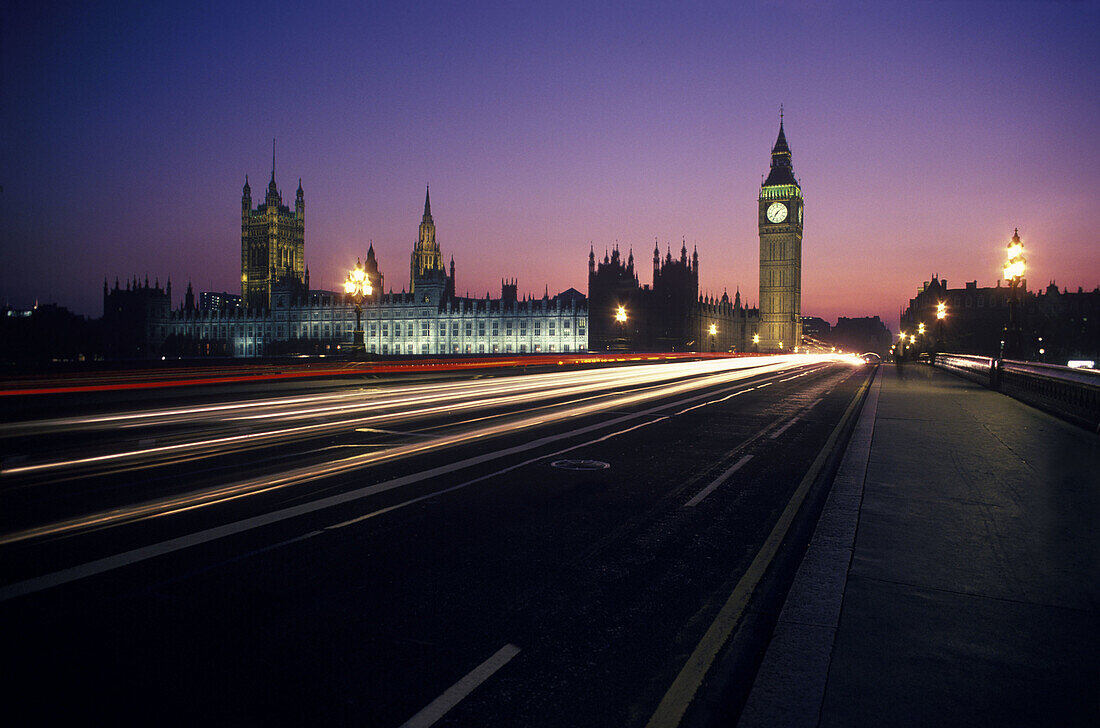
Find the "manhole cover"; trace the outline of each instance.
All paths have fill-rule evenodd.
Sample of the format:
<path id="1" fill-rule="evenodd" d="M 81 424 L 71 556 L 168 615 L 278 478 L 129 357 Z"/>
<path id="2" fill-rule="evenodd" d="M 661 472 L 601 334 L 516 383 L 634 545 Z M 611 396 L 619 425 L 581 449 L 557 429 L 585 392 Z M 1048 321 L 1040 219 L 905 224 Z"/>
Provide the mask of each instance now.
<path id="1" fill-rule="evenodd" d="M 552 462 L 550 466 L 561 469 L 579 471 L 595 471 L 607 469 L 611 466 L 608 463 L 595 460 L 584 460 L 565 459 Z"/>

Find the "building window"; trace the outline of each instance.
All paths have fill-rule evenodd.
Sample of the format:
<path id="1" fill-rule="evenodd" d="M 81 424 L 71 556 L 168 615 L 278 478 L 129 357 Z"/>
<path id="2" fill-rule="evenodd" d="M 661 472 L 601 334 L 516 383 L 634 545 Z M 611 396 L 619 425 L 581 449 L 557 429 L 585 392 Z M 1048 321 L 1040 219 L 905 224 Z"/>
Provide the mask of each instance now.
<path id="1" fill-rule="evenodd" d="M 527 322 L 522 320 L 519 324 L 519 336 L 525 336 L 526 334 Z"/>
<path id="2" fill-rule="evenodd" d="M 586 328 L 585 330 L 585 326 L 583 323 L 578 325 L 578 335 L 584 336 L 585 334 Z"/>
<path id="3" fill-rule="evenodd" d="M 478 347 L 478 353 L 482 353 L 482 354 L 486 352 L 485 344 L 479 344 Z"/>
<path id="4" fill-rule="evenodd" d="M 513 349 L 512 344 L 506 344 L 505 347 L 505 352 L 508 353 L 512 353 Z"/>
<path id="5" fill-rule="evenodd" d="M 371 344 L 370 347 L 370 353 L 375 355 L 376 351 L 376 344 Z"/>
<path id="6" fill-rule="evenodd" d="M 570 321 L 567 319 L 562 321 L 562 328 L 563 332 L 568 332 L 570 329 Z"/>
<path id="7" fill-rule="evenodd" d="M 369 334 L 372 338 L 373 337 L 377 335 L 377 324 L 373 323 L 369 325 Z"/>
<path id="8" fill-rule="evenodd" d="M 386 355 L 389 353 L 388 348 L 388 344 L 383 343 L 382 345 L 382 349 L 381 354 Z"/>
<path id="9" fill-rule="evenodd" d="M 507 336 L 511 336 L 513 332 L 512 330 L 513 326 L 511 321 L 507 321 L 505 324 L 505 333 Z"/>
<path id="10" fill-rule="evenodd" d="M 421 353 L 424 354 L 428 354 L 428 344 L 424 343 L 425 344 L 421 344 Z"/>
<path id="11" fill-rule="evenodd" d="M 439 336 L 442 337 L 446 336 L 447 330 L 447 325 L 444 321 L 439 324 Z"/>
<path id="12" fill-rule="evenodd" d="M 537 336 L 541 335 L 541 321 L 536 320 L 533 325 L 533 335 Z"/>
<path id="13" fill-rule="evenodd" d="M 484 337 L 486 333 L 486 327 L 485 322 L 481 321 L 482 322 L 478 322 L 478 336 Z"/>
<path id="14" fill-rule="evenodd" d="M 384 323 L 381 325 L 382 336 L 388 336 L 389 334 L 388 324 Z"/>
<path id="15" fill-rule="evenodd" d="M 457 321 L 452 323 L 452 336 L 458 337 L 459 333 L 459 324 Z M 456 353 L 459 350 L 455 349 Z"/>
<path id="16" fill-rule="evenodd" d="M 472 336 L 472 322 L 466 321 L 464 326 L 465 336 Z"/>
<path id="17" fill-rule="evenodd" d="M 492 324 L 492 336 L 495 337 L 499 336 L 499 322 L 495 321 Z"/>
<path id="18" fill-rule="evenodd" d="M 468 353 L 472 353 L 472 345 L 468 344 L 465 347 L 465 352 Z"/>
<path id="19" fill-rule="evenodd" d="M 563 347 L 563 352 L 568 353 L 572 350 L 569 344 L 565 344 Z"/>
<path id="20" fill-rule="evenodd" d="M 522 353 L 526 353 L 527 348 L 525 344 L 520 344 L 519 348 L 519 352 Z"/>
<path id="21" fill-rule="evenodd" d="M 421 337 L 428 337 L 430 332 L 429 331 L 429 323 L 426 321 L 421 321 Z M 423 353 L 427 353 L 426 351 Z"/>
<path id="22" fill-rule="evenodd" d="M 548 333 L 551 337 L 555 335 L 555 323 L 552 319 L 548 324 Z"/>

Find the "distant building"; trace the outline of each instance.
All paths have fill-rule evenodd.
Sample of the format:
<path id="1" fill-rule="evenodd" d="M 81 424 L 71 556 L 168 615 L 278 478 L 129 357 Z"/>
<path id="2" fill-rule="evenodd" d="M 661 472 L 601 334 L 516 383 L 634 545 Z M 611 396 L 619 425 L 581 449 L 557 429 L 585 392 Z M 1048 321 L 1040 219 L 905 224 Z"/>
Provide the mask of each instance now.
<path id="1" fill-rule="evenodd" d="M 105 279 L 103 293 L 103 345 L 105 357 L 112 359 L 147 359 L 161 356 L 164 342 L 169 333 L 168 323 L 171 306 L 171 281 L 167 282 L 165 288 L 161 288 L 158 281 L 151 286 L 147 277 L 143 285 L 135 277 L 122 288 L 116 278 L 113 289 L 109 289 Z"/>
<path id="2" fill-rule="evenodd" d="M 822 338 L 827 337 L 833 327 L 825 320 L 819 317 L 807 316 L 801 316 L 802 326 L 802 332 L 805 337 Z"/>
<path id="3" fill-rule="evenodd" d="M 839 317 L 836 325 L 828 334 L 826 340 L 840 350 L 847 352 L 861 353 L 872 352 L 885 356 L 888 352 L 892 342 L 891 333 L 878 316 L 853 318 Z"/>
<path id="4" fill-rule="evenodd" d="M 305 266 L 304 237 L 304 195 L 300 178 L 293 211 L 284 205 L 275 180 L 275 158 L 273 141 L 272 169 L 271 178 L 263 202 L 253 209 L 251 191 L 247 176 L 242 193 L 241 254 L 241 297 L 243 306 L 252 310 L 270 307 L 273 287 L 282 284 L 298 285 L 302 290 L 308 289 L 308 272 Z"/>
<path id="5" fill-rule="evenodd" d="M 949 289 L 947 280 L 935 276 L 923 283 L 900 316 L 903 332 L 916 334 L 921 323 L 925 324 L 926 335 L 923 348 L 995 356 L 999 354 L 1010 319 L 1011 288 L 998 282 L 994 287 L 977 287 L 977 281 L 966 282 L 963 288 Z M 1074 358 L 1100 359 L 1100 287 L 1088 292 L 1080 288 L 1075 292 L 1061 290 L 1052 282 L 1041 292 L 1028 291 L 1026 280 L 1021 280 L 1015 292 L 1022 349 L 1018 355 L 1030 359 L 1064 364 L 1066 360 Z M 939 303 L 945 304 L 945 318 L 941 321 L 936 315 Z"/>
<path id="6" fill-rule="evenodd" d="M 670 250 L 662 257 L 656 244 L 654 249 L 652 285 L 639 285 L 632 250 L 624 263 L 617 247 L 608 253 L 598 263 L 593 249 L 589 255 L 589 298 L 590 348 L 595 351 L 620 350 L 661 351 L 752 351 L 751 339 L 759 320 L 757 310 L 742 308 L 739 291 L 732 302 L 725 293 L 720 299 L 698 294 L 699 257 L 694 250 L 689 260 L 685 243 L 681 249 L 679 259 L 673 259 Z"/>
<path id="7" fill-rule="evenodd" d="M 52 304 L 37 304 L 31 309 L 23 310 L 6 307 L 0 308 L 0 364 L 10 365 L 33 364 L 38 371 L 42 365 L 54 362 L 84 361 L 102 358 L 101 321 L 88 319 L 73 313 L 66 308 Z"/>

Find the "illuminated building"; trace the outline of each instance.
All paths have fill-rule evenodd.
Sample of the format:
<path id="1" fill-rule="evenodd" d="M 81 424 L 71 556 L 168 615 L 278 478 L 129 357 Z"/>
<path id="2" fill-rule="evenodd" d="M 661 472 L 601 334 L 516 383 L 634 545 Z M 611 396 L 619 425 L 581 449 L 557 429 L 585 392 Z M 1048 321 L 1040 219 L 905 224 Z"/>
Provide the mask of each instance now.
<path id="1" fill-rule="evenodd" d="M 243 306 L 250 309 L 262 309 L 270 306 L 273 289 L 278 285 L 296 285 L 304 289 L 308 288 L 308 271 L 305 266 L 304 241 L 304 195 L 300 178 L 293 211 L 284 205 L 275 180 L 275 158 L 273 141 L 272 168 L 271 178 L 263 202 L 253 210 L 250 184 L 246 178 L 242 193 L 241 250 L 241 298 Z"/>
<path id="2" fill-rule="evenodd" d="M 428 199 L 426 195 L 423 217 L 411 256 L 410 291 L 383 293 L 384 278 L 372 243 L 367 252 L 363 266 L 374 292 L 361 300 L 365 351 L 369 356 L 408 355 L 576 352 L 588 349 L 588 305 L 585 296 L 572 288 L 551 298 L 547 291 L 541 299 L 518 299 L 516 281 L 502 281 L 500 298 L 455 296 L 455 267 L 453 257 L 445 271 Z M 355 307 L 351 297 L 342 292 L 307 289 L 308 275 L 291 274 L 274 278 L 267 290 L 268 303 L 263 306 L 201 308 L 189 303 L 165 317 L 167 335 L 157 350 L 169 355 L 250 357 L 286 354 L 336 354 L 351 348 L 355 329 Z"/>
<path id="3" fill-rule="evenodd" d="M 801 301 L 801 278 L 803 215 L 803 199 L 800 185 L 793 173 L 790 148 L 785 137 L 781 112 L 779 135 L 771 153 L 771 167 L 767 178 L 762 184 L 758 202 L 759 212 L 758 223 L 760 247 L 759 267 L 760 349 L 767 351 L 778 351 L 782 341 L 789 348 L 792 342 L 796 344 L 802 340 Z"/>

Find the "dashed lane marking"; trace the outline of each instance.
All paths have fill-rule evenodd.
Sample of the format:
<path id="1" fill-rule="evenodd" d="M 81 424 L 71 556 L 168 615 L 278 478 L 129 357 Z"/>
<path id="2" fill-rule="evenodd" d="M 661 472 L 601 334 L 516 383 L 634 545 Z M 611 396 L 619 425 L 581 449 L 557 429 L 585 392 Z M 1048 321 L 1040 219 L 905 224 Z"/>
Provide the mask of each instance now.
<path id="1" fill-rule="evenodd" d="M 722 474 L 685 504 L 685 507 L 693 507 L 703 500 L 731 475 L 752 459 L 753 455 L 745 455 L 736 463 L 724 472 Z"/>
<path id="2" fill-rule="evenodd" d="M 478 666 L 404 723 L 400 728 L 428 728 L 436 723 L 447 713 L 478 687 L 499 670 L 520 652 L 520 648 L 512 644 L 507 644 Z"/>

